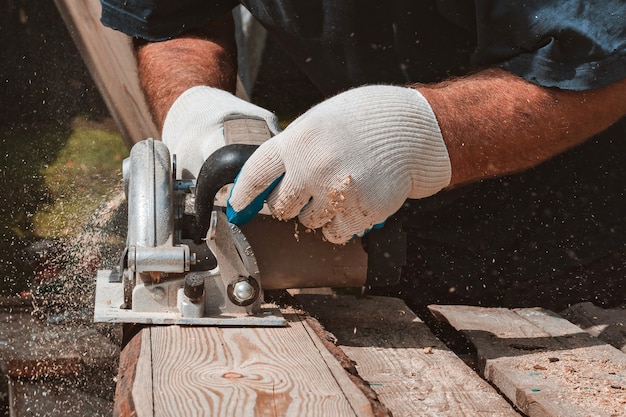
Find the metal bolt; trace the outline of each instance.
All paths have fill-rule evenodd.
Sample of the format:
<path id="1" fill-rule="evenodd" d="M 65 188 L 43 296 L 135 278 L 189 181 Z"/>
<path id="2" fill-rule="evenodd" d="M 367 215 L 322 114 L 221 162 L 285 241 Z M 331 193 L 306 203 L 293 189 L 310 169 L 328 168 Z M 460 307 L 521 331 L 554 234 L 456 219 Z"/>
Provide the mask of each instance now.
<path id="1" fill-rule="evenodd" d="M 197 263 L 197 254 L 195 252 L 191 252 L 193 253 L 190 253 L 190 264 L 192 265 L 196 265 Z"/>
<path id="2" fill-rule="evenodd" d="M 258 283 L 253 277 L 240 277 L 237 281 L 228 286 L 228 294 L 231 301 L 235 304 L 241 306 L 246 306 L 252 304 L 256 299 L 258 297 L 260 288 Z"/>
<path id="3" fill-rule="evenodd" d="M 160 286 L 159 286 L 152 288 L 152 295 L 153 299 L 159 301 L 164 299 L 166 295 L 166 292 L 164 288 Z"/>
<path id="4" fill-rule="evenodd" d="M 235 284 L 233 291 L 234 296 L 238 299 L 244 301 L 251 299 L 255 295 L 255 291 L 248 281 L 242 281 Z"/>

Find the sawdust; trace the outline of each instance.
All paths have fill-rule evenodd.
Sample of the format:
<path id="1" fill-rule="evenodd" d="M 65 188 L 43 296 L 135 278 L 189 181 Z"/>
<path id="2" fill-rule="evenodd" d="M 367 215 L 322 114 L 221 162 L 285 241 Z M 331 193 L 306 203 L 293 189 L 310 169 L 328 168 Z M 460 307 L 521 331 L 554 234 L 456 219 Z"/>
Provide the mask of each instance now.
<path id="1" fill-rule="evenodd" d="M 76 236 L 59 240 L 54 257 L 46 261 L 55 265 L 56 276 L 41 280 L 32 291 L 36 313 L 45 320 L 58 322 L 77 321 L 88 324 L 92 322 L 92 318 L 95 289 L 95 279 L 98 269 L 112 268 L 119 258 L 125 245 L 126 225 L 126 207 L 124 193 L 120 190 L 117 196 L 101 205 L 98 209 L 78 231 Z"/>
<path id="2" fill-rule="evenodd" d="M 596 412 L 600 410 L 602 415 L 615 416 L 624 416 L 626 408 L 626 369 L 615 363 L 605 359 L 592 357 L 582 348 L 568 352 L 564 352 L 557 355 L 553 352 L 537 353 L 532 355 L 532 359 L 526 363 L 520 363 L 517 368 L 542 381 L 559 381 L 554 385 L 559 387 L 558 398 L 580 408 Z"/>
<path id="3" fill-rule="evenodd" d="M 353 181 L 352 175 L 348 175 L 343 179 L 338 179 L 338 185 L 330 190 L 327 194 L 329 201 L 329 205 L 331 209 L 327 213 L 332 219 L 335 214 L 345 211 L 346 198 L 344 192 L 345 190 L 349 188 Z"/>
<path id="4" fill-rule="evenodd" d="M 49 320 L 74 321 L 91 322 L 92 314 L 95 271 L 102 267 L 110 267 L 118 257 L 124 245 L 125 224 L 118 222 L 126 219 L 124 199 L 121 195 L 106 204 L 92 217 L 73 240 L 64 242 L 64 256 L 57 262 L 62 270 L 58 277 L 49 282 L 43 282 L 33 295 L 40 316 Z M 610 415 L 621 416 L 626 406 L 625 369 L 611 369 L 607 364 L 599 360 L 582 369 L 580 361 L 573 357 L 565 356 L 555 357 L 553 352 L 549 355 L 537 356 L 535 361 L 520 370 L 542 373 L 541 378 L 560 378 L 564 387 L 563 393 L 572 392 L 563 400 L 576 401 L 576 405 L 586 408 L 601 407 Z M 296 223 L 294 227 L 294 238 L 298 239 L 300 231 Z M 424 354 L 429 354 L 433 351 L 425 349 Z M 591 370 L 584 373 L 584 369 Z"/>
<path id="5" fill-rule="evenodd" d="M 90 415 L 106 415 L 112 404 L 117 370 L 117 355 L 101 356 L 105 353 L 93 353 L 106 348 L 115 348 L 121 346 L 122 332 L 121 326 L 93 322 L 93 308 L 96 273 L 98 269 L 112 267 L 118 259 L 125 244 L 126 228 L 126 208 L 125 199 L 120 185 L 119 193 L 112 199 L 102 204 L 99 208 L 84 224 L 76 228 L 74 236 L 54 241 L 54 251 L 49 251 L 41 261 L 42 265 L 35 284 L 27 295 L 25 291 L 20 300 L 23 305 L 29 307 L 31 324 L 17 328 L 27 329 L 28 346 L 20 350 L 23 358 L 15 364 L 14 389 L 20 391 L 19 398 L 33 408 L 33 413 L 40 409 L 55 415 L 62 415 L 55 407 L 65 409 L 67 415 L 85 415 L 81 409 L 91 407 Z M 102 341 L 102 335 L 112 343 L 106 346 Z M 68 349 L 73 350 L 69 356 L 63 353 Z M 9 338 L 5 342 L 14 344 L 13 339 Z M 72 398 L 71 404 L 66 404 L 67 398 Z M 0 416 L 4 407 L 0 403 Z"/>

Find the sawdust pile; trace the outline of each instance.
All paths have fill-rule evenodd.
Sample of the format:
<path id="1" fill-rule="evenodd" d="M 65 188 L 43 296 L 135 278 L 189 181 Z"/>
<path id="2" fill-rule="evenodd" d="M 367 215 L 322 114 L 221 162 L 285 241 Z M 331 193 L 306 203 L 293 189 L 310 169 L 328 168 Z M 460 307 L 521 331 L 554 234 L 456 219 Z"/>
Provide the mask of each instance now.
<path id="1" fill-rule="evenodd" d="M 603 358 L 595 358 L 585 347 L 567 352 L 553 352 L 539 353 L 532 355 L 532 361 L 518 365 L 518 369 L 525 371 L 543 381 L 557 381 L 560 388 L 559 400 L 590 411 L 601 411 L 599 414 L 614 417 L 623 416 L 626 409 L 626 371 L 617 364 Z"/>

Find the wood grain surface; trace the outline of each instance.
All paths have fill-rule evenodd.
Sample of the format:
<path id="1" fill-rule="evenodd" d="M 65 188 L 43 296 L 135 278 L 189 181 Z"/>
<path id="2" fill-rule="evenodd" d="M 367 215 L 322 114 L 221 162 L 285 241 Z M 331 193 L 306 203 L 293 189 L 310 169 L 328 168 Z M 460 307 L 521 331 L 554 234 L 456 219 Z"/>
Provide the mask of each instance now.
<path id="1" fill-rule="evenodd" d="M 117 415 L 158 416 L 191 416 L 196 415 L 231 416 L 372 416 L 370 401 L 351 381 L 339 363 L 324 347 L 302 316 L 288 315 L 289 326 L 282 328 L 239 328 L 156 326 L 147 327 L 134 336 L 141 342 L 131 342 L 123 352 L 116 396 L 116 409 Z"/>

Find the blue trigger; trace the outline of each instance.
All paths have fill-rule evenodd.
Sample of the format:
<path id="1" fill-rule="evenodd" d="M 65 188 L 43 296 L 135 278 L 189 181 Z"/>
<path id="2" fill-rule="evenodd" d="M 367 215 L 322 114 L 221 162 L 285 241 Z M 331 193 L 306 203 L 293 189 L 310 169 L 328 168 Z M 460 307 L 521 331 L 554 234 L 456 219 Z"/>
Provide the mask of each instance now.
<path id="1" fill-rule="evenodd" d="M 255 217 L 263 207 L 263 205 L 268 196 L 271 192 L 282 179 L 284 175 L 283 173 L 282 175 L 276 178 L 266 189 L 253 199 L 251 203 L 242 210 L 238 211 L 234 210 L 230 204 L 230 195 L 227 202 L 226 215 L 229 222 L 238 225 L 243 225 L 247 223 Z M 235 179 L 233 189 L 236 185 L 239 173 Z M 232 195 L 232 188 L 231 193 Z"/>

